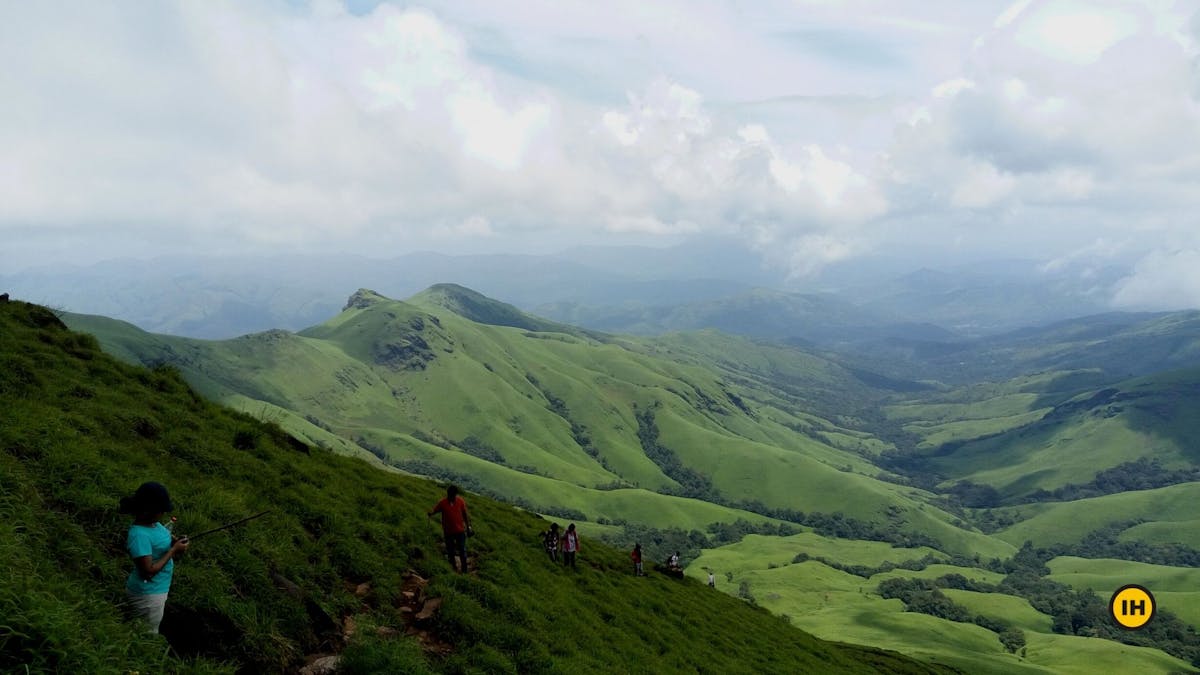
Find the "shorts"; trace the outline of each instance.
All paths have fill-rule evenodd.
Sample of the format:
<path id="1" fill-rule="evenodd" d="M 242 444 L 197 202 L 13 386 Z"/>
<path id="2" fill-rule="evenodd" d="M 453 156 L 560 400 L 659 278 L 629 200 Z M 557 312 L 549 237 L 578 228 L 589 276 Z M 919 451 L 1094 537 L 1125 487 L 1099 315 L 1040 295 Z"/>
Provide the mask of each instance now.
<path id="1" fill-rule="evenodd" d="M 157 634 L 164 614 L 165 604 L 169 593 L 153 594 L 136 594 L 127 592 L 127 598 L 133 614 L 145 620 L 149 625 L 148 632 Z"/>

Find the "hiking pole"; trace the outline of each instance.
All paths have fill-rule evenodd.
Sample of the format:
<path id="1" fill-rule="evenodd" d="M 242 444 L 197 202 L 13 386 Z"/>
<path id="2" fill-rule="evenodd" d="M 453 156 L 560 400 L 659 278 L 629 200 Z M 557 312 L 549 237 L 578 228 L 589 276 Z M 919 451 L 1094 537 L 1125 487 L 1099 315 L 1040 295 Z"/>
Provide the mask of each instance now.
<path id="1" fill-rule="evenodd" d="M 241 519 L 233 522 L 203 531 L 195 535 L 191 535 L 184 537 L 190 540 L 194 540 L 200 537 L 233 527 L 270 513 L 270 510 L 267 510 Z"/>

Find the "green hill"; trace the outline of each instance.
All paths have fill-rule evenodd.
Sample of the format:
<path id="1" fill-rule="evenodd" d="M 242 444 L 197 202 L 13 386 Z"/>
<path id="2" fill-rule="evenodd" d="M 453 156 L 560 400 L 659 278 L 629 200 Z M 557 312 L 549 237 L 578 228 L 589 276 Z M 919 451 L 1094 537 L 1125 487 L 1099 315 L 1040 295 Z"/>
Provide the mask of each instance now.
<path id="1" fill-rule="evenodd" d="M 1193 441 L 1200 432 L 1200 418 L 1191 413 L 1200 401 L 1200 368 L 1158 373 L 1075 394 L 1063 393 L 1056 381 L 1087 381 L 1067 373 L 1055 378 L 1023 378 L 1005 387 L 992 387 L 989 396 L 953 402 L 922 402 L 888 408 L 892 417 L 912 420 L 905 428 L 924 437 L 920 445 L 928 459 L 926 467 L 951 481 L 965 480 L 994 487 L 1007 503 L 1020 500 L 1071 499 L 1093 495 L 1082 487 L 1097 480 L 1108 481 L 1112 486 L 1092 486 L 1092 490 L 1114 491 L 1161 486 L 1165 471 L 1184 472 L 1171 482 L 1199 480 L 1200 472 L 1192 471 L 1200 462 L 1200 453 Z M 1131 476 L 1136 470 L 1146 474 L 1144 485 Z"/>
<path id="2" fill-rule="evenodd" d="M 646 340 L 594 335 L 522 315 L 512 308 L 457 287 L 435 287 L 408 302 L 392 301 L 367 291 L 357 292 L 340 315 L 298 334 L 276 331 L 216 342 L 148 335 L 131 327 L 92 317 L 67 316 L 71 326 L 97 334 L 107 349 L 141 363 L 172 363 L 205 394 L 254 414 L 268 409 L 286 429 L 319 444 L 312 427 L 328 430 L 404 470 L 460 480 L 480 490 L 545 513 L 563 513 L 598 521 L 691 529 L 743 519 L 759 523 L 796 513 L 839 513 L 858 522 L 938 543 L 949 551 L 1004 556 L 1013 551 L 1007 544 L 958 527 L 923 491 L 880 480 L 872 458 L 890 446 L 869 433 L 854 412 L 881 394 L 835 362 L 797 350 L 709 332 Z"/>
<path id="3" fill-rule="evenodd" d="M 471 542 L 477 568 L 471 575 L 453 575 L 440 555 L 436 529 L 423 514 L 441 493 L 438 486 L 300 443 L 275 426 L 218 406 L 200 397 L 170 368 L 145 369 L 122 364 L 101 353 L 93 338 L 68 331 L 51 312 L 32 304 L 0 303 L 0 547 L 0 587 L 0 670 L 8 672 L 258 672 L 294 670 L 310 655 L 342 651 L 343 672 L 628 672 L 641 670 L 715 672 L 927 672 L 930 667 L 887 652 L 818 641 L 766 613 L 690 581 L 628 575 L 626 553 L 587 541 L 578 573 L 551 566 L 535 541 L 545 520 L 478 496 L 470 497 L 479 533 Z M 127 522 L 115 510 L 116 500 L 149 478 L 170 486 L 181 531 L 194 532 L 266 508 L 270 515 L 240 528 L 196 540 L 177 568 L 163 631 L 179 656 L 167 654 L 160 639 L 142 634 L 117 609 L 129 563 L 120 545 Z M 429 581 L 422 592 L 443 602 L 426 624 L 413 624 L 406 616 L 409 570 Z M 248 357 L 257 345 L 252 340 L 239 355 Z"/>

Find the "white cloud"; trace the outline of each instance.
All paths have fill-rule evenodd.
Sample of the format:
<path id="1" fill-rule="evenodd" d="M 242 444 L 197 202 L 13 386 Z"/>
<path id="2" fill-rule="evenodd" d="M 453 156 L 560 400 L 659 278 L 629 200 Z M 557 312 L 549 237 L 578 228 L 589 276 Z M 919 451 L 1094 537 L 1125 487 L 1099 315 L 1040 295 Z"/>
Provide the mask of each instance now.
<path id="1" fill-rule="evenodd" d="M 955 188 L 950 200 L 951 206 L 972 209 L 993 206 L 1007 197 L 1012 193 L 1017 183 L 1012 174 L 998 170 L 990 163 L 976 162 L 969 167 L 966 174 Z"/>
<path id="2" fill-rule="evenodd" d="M 1084 0 L 888 3 L 794 3 L 772 0 L 746 5 L 676 1 L 461 3 L 402 8 L 387 2 L 360 16 L 329 0 L 308 5 L 227 3 L 0 5 L 0 101 L 0 230 L 88 239 L 117 251 L 148 233 L 190 248 L 210 243 L 361 250 L 484 239 L 493 244 L 744 232 L 771 258 L 802 274 L 870 250 L 911 248 L 1005 255 L 1033 250 L 1059 258 L 1101 239 L 1149 249 L 1193 227 L 1200 196 L 1200 15 L 1185 3 Z"/>
<path id="3" fill-rule="evenodd" d="M 1113 306 L 1123 309 L 1146 309 L 1171 310 L 1200 308 L 1200 248 L 1171 250 L 1156 250 L 1145 257 L 1137 264 L 1132 275 L 1119 282 L 1113 300 Z"/>

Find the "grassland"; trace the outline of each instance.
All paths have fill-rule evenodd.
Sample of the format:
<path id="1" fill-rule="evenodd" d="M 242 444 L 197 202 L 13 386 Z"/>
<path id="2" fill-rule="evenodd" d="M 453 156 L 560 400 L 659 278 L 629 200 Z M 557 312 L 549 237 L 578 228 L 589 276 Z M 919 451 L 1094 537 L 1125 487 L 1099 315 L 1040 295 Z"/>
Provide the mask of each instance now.
<path id="1" fill-rule="evenodd" d="M 1151 532 L 1153 537 L 1164 538 L 1163 529 L 1170 528 L 1170 523 L 1181 522 L 1187 525 L 1166 537 L 1200 549 L 1200 540 L 1194 527 L 1188 527 L 1196 518 L 1198 500 L 1200 496 L 1200 483 L 1187 483 L 1151 490 L 1134 491 L 1075 501 L 1031 504 L 997 511 L 1013 513 L 1023 520 L 999 532 L 996 536 L 1015 545 L 1029 540 L 1039 547 L 1060 543 L 1077 543 L 1088 533 L 1114 522 L 1124 522 L 1140 519 L 1163 524 L 1154 530 L 1132 529 L 1125 534 L 1132 538 L 1138 532 Z"/>
<path id="2" fill-rule="evenodd" d="M 587 541 L 578 573 L 550 566 L 536 541 L 542 518 L 469 494 L 478 533 L 471 543 L 478 570 L 471 575 L 453 575 L 440 555 L 437 531 L 423 513 L 440 496 L 440 486 L 299 443 L 279 428 L 204 400 L 170 369 L 149 370 L 121 364 L 101 353 L 92 337 L 68 332 L 47 309 L 14 302 L 0 305 L 0 553 L 5 574 L 0 584 L 0 670 L 8 672 L 270 672 L 295 669 L 308 654 L 342 650 L 345 672 L 629 672 L 637 670 L 715 672 L 927 672 L 930 667 L 886 652 L 822 642 L 738 600 L 708 591 L 697 583 L 658 576 L 637 579 L 628 573 L 626 553 Z M 265 508 L 271 515 L 235 530 L 196 540 L 177 568 L 163 631 L 183 656 L 168 655 L 161 638 L 143 634 L 118 608 L 129 563 L 119 544 L 128 520 L 116 513 L 116 501 L 148 478 L 169 485 L 182 531 L 194 532 Z M 400 608 L 403 573 L 410 568 L 430 580 L 426 591 L 444 602 L 428 628 L 439 650 L 426 652 L 416 638 L 403 635 L 406 620 Z"/>
<path id="3" fill-rule="evenodd" d="M 937 551 L 897 548 L 876 542 L 851 542 L 805 533 L 788 537 L 748 536 L 741 542 L 706 551 L 685 571 L 689 576 L 703 581 L 710 569 L 715 572 L 718 590 L 735 595 L 749 593 L 757 604 L 789 618 L 797 626 L 820 637 L 893 649 L 932 663 L 945 663 L 971 673 L 1048 672 L 1083 673 L 1103 669 L 1164 673 L 1189 670 L 1187 663 L 1156 650 L 1129 646 L 1105 640 L 1052 634 L 1050 617 L 1035 610 L 1026 599 L 1009 595 L 945 589 L 944 594 L 973 612 L 1024 629 L 1027 642 L 1025 655 L 1007 653 L 993 632 L 978 626 L 905 611 L 901 600 L 880 598 L 876 590 L 882 581 L 894 578 L 937 578 L 951 573 L 986 583 L 998 583 L 1004 576 L 987 570 L 935 563 L 921 570 L 896 569 L 872 575 L 868 580 L 814 559 L 819 558 L 844 566 L 864 565 L 870 567 L 919 559 Z M 1163 591 L 1195 583 L 1190 577 L 1172 577 L 1168 584 L 1163 570 Z M 1058 574 L 1059 569 L 1073 569 L 1065 561 L 1091 562 L 1080 559 L 1058 559 L 1052 563 L 1056 580 L 1069 582 Z M 1120 574 L 1131 571 L 1100 565 L 1102 571 Z M 805 553 L 813 559 L 792 563 L 796 553 Z"/>

